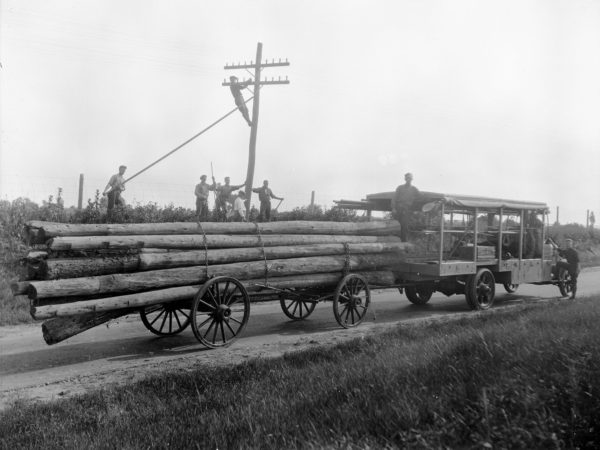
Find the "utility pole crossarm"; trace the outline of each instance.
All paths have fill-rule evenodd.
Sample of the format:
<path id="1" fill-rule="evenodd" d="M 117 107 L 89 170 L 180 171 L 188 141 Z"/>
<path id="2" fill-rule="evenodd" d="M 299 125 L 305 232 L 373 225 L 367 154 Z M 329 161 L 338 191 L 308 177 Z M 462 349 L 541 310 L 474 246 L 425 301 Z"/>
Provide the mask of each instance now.
<path id="1" fill-rule="evenodd" d="M 274 60 L 270 63 L 266 62 L 258 65 L 253 63 L 251 60 L 250 64 L 243 63 L 245 64 L 240 63 L 236 64 L 226 64 L 224 67 L 225 70 L 240 69 L 256 69 L 257 67 L 261 68 L 270 67 L 277 67 L 288 66 L 291 64 L 287 60 L 284 62 L 278 61 L 280 62 L 274 62 Z"/>
<path id="2" fill-rule="evenodd" d="M 284 80 L 266 80 L 256 83 L 255 84 L 253 80 L 250 80 L 250 83 L 254 85 L 257 84 L 262 86 L 263 85 L 271 85 L 286 84 L 290 84 L 290 81 L 287 79 Z M 230 86 L 234 84 L 240 84 L 238 83 L 232 83 L 227 81 L 223 81 L 222 86 Z M 246 82 L 245 80 L 244 83 Z"/>

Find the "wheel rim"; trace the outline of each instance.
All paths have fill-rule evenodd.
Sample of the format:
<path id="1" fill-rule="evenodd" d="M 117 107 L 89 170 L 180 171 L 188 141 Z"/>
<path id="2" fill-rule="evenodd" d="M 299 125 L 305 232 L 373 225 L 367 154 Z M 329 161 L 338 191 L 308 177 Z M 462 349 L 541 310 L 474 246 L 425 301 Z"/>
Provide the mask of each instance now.
<path id="1" fill-rule="evenodd" d="M 559 287 L 562 295 L 567 296 L 572 292 L 572 281 L 570 273 L 566 270 L 561 268 L 559 275 L 559 281 L 560 283 Z"/>
<path id="2" fill-rule="evenodd" d="M 434 287 L 429 284 L 421 284 L 414 286 L 406 286 L 405 293 L 410 302 L 416 305 L 424 305 L 430 300 L 432 296 L 434 291 Z"/>
<path id="3" fill-rule="evenodd" d="M 300 298 L 289 298 L 281 297 L 280 300 L 280 304 L 282 309 L 286 316 L 293 320 L 303 320 L 310 316 L 314 310 L 316 306 L 316 302 L 307 300 Z"/>
<path id="4" fill-rule="evenodd" d="M 347 328 L 356 326 L 364 320 L 370 303 L 370 290 L 368 284 L 365 279 L 357 275 L 347 275 L 339 284 L 335 293 L 333 303 L 334 315 L 337 321 L 342 327 Z"/>
<path id="5" fill-rule="evenodd" d="M 503 285 L 505 290 L 509 293 L 514 293 L 518 289 L 519 285 L 520 284 L 512 283 L 504 283 Z"/>
<path id="6" fill-rule="evenodd" d="M 176 305 L 169 303 L 149 306 L 140 311 L 140 316 L 142 321 L 148 330 L 157 335 L 162 336 L 169 336 L 177 334 L 184 330 L 190 323 L 190 313 Z"/>
<path id="7" fill-rule="evenodd" d="M 238 280 L 230 277 L 218 277 L 207 282 L 200 290 L 194 300 L 191 317 L 194 334 L 199 341 L 208 347 L 212 348 L 226 346 L 238 337 L 247 323 L 250 309 L 249 297 L 245 288 Z"/>
<path id="8" fill-rule="evenodd" d="M 476 286 L 476 298 L 477 302 L 482 308 L 486 308 L 491 306 L 494 298 L 495 290 L 495 282 L 491 272 L 487 271 L 483 271 L 478 278 Z"/>

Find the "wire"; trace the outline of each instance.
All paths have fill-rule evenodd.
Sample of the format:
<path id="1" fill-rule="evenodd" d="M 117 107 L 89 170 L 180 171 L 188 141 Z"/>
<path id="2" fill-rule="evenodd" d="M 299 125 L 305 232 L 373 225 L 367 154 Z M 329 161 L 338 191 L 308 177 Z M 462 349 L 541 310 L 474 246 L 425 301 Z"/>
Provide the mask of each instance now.
<path id="1" fill-rule="evenodd" d="M 125 180 L 125 184 L 131 180 L 155 165 L 186 145 L 207 131 L 238 110 L 237 107 L 232 110 L 208 126 L 201 131 L 178 146 L 160 158 L 144 168 Z M 251 97 L 244 101 L 245 104 L 254 98 L 254 96 Z"/>

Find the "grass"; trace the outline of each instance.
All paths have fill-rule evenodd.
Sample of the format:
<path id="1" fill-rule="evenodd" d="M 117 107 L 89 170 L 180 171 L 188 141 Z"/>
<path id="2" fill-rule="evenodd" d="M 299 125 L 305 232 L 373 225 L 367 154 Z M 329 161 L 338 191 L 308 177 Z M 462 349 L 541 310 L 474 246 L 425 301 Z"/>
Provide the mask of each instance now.
<path id="1" fill-rule="evenodd" d="M 257 359 L 229 368 L 200 367 L 190 374 L 169 374 L 126 387 L 106 389 L 77 398 L 30 406 L 21 403 L 0 414 L 0 448 L 222 448 L 544 448 L 598 448 L 600 431 L 600 313 L 599 297 L 570 302 L 531 305 L 525 309 L 446 324 L 401 326 L 393 331 L 337 346 L 303 351 L 272 360 Z"/>

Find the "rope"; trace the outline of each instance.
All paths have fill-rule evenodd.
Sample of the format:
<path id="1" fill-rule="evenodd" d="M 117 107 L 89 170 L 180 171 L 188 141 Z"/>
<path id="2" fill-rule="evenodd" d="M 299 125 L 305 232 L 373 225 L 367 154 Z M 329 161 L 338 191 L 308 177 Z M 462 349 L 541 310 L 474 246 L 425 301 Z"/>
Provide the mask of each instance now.
<path id="1" fill-rule="evenodd" d="M 343 244 L 345 252 L 345 258 L 343 272 L 343 276 L 346 277 L 350 272 L 350 248 L 349 243 L 345 242 Z"/>
<path id="2" fill-rule="evenodd" d="M 238 110 L 237 106 L 236 108 L 232 110 L 208 126 L 201 131 L 178 146 L 160 158 L 136 173 L 127 179 L 123 182 L 126 183 L 144 172 L 180 149 L 207 131 Z M 254 96 L 251 97 L 244 101 L 245 104 L 254 98 Z"/>
<path id="3" fill-rule="evenodd" d="M 207 239 L 206 234 L 204 230 L 200 221 L 197 221 L 197 224 L 200 229 L 201 233 L 202 231 L 204 250 L 205 248 L 205 255 L 204 253 L 205 258 L 206 276 L 207 280 L 209 277 L 209 271 L 208 254 Z"/>
<path id="4" fill-rule="evenodd" d="M 255 228 L 256 226 L 256 231 L 258 238 L 259 243 L 261 247 L 265 270 L 264 271 L 265 285 L 268 285 L 268 264 L 265 251 L 264 244 L 261 233 L 260 232 L 259 224 L 256 222 L 254 222 Z"/>

